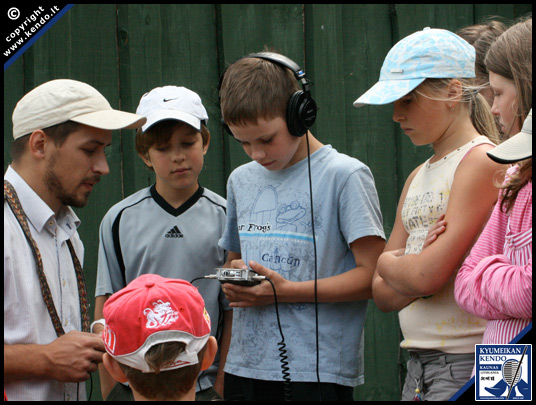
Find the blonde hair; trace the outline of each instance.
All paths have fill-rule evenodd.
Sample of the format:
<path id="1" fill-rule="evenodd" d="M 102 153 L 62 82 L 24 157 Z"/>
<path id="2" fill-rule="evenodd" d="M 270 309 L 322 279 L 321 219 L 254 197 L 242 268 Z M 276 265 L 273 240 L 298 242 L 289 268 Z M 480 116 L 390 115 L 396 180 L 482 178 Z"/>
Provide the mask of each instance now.
<path id="1" fill-rule="evenodd" d="M 479 93 L 481 86 L 475 86 L 472 79 L 426 79 L 422 84 L 432 92 L 432 96 L 425 94 L 416 89 L 415 92 L 423 97 L 432 98 L 437 100 L 448 101 L 447 99 L 436 97 L 434 96 L 450 84 L 451 80 L 458 80 L 462 86 L 462 92 L 460 100 L 461 105 L 468 109 L 472 123 L 478 133 L 487 137 L 496 144 L 499 143 L 499 132 L 489 104 L 484 97 Z"/>

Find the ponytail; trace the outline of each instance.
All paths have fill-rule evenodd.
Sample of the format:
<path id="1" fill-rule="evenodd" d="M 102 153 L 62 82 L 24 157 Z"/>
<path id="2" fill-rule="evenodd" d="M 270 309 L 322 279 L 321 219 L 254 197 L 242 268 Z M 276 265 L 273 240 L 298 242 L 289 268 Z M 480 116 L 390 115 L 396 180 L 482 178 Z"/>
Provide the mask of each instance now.
<path id="1" fill-rule="evenodd" d="M 468 99 L 471 120 L 476 130 L 482 135 L 487 136 L 490 140 L 496 144 L 500 143 L 499 131 L 495 119 L 491 113 L 491 109 L 488 102 L 483 95 L 479 93 L 479 89 L 469 88 L 468 92 L 472 92 Z"/>
<path id="2" fill-rule="evenodd" d="M 500 140 L 498 127 L 494 118 L 491 112 L 491 108 L 485 97 L 479 93 L 485 86 L 475 86 L 473 79 L 456 79 L 462 84 L 462 92 L 460 102 L 463 108 L 468 108 L 470 115 L 471 122 L 479 134 L 483 135 L 489 138 L 493 143 L 498 144 Z M 448 86 L 452 79 L 426 79 L 424 84 L 435 93 L 439 94 L 440 90 Z M 414 91 L 426 97 L 431 98 L 417 90 Z M 436 100 L 441 100 L 441 98 L 432 98 Z M 449 101 L 445 99 L 443 101 Z"/>

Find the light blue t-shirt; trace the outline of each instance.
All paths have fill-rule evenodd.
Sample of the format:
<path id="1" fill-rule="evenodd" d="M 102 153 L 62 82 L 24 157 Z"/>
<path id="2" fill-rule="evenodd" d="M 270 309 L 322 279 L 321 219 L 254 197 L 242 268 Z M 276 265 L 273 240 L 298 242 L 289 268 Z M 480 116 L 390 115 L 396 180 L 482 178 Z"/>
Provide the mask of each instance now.
<path id="1" fill-rule="evenodd" d="M 270 171 L 255 162 L 251 162 L 236 169 L 230 176 L 227 187 L 227 223 L 225 232 L 219 243 L 226 250 L 241 253 L 244 262 L 253 260 L 277 272 L 290 281 L 314 280 L 314 256 L 307 158 L 291 167 L 280 171 Z M 360 238 L 374 234 L 385 239 L 379 202 L 372 175 L 368 167 L 356 159 L 340 153 L 328 145 L 315 152 L 311 158 L 315 231 L 316 235 L 319 279 L 341 274 L 355 267 L 355 260 L 348 244 Z M 350 386 L 363 384 L 363 360 L 361 342 L 367 304 L 367 300 L 341 303 L 319 303 L 318 308 L 319 323 L 320 381 Z M 274 304 L 260 307 L 234 309 L 231 344 L 225 368 L 226 373 L 255 379 L 281 381 L 282 375 L 277 342 L 281 341 Z M 315 303 L 279 303 L 279 313 L 289 359 L 291 381 L 316 381 Z"/>

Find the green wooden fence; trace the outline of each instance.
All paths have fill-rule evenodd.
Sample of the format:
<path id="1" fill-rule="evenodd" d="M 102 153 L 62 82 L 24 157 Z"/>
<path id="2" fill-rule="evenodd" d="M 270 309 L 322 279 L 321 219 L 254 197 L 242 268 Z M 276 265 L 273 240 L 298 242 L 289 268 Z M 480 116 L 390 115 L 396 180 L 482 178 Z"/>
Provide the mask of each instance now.
<path id="1" fill-rule="evenodd" d="M 318 4 L 199 4 L 195 5 L 157 4 L 81 4 L 73 7 L 4 72 L 4 170 L 10 161 L 9 148 L 12 139 L 11 114 L 16 102 L 28 91 L 49 79 L 70 78 L 87 82 L 101 91 L 115 108 L 134 111 L 141 96 L 154 87 L 171 84 L 185 86 L 199 93 L 208 111 L 211 142 L 200 181 L 206 187 L 225 196 L 226 180 L 232 169 L 248 161 L 240 146 L 222 131 L 218 106 L 217 86 L 220 75 L 227 65 L 244 55 L 267 47 L 290 57 L 303 67 L 314 84 L 312 92 L 320 108 L 317 122 L 311 130 L 322 142 L 361 160 L 369 166 L 374 174 L 383 212 L 386 235 L 390 234 L 395 215 L 397 201 L 405 179 L 413 168 L 431 155 L 428 147 L 415 148 L 391 119 L 392 106 L 353 108 L 352 102 L 376 82 L 383 59 L 394 43 L 409 34 L 427 26 L 455 30 L 481 21 L 490 16 L 498 16 L 507 23 L 533 10 L 528 4 L 439 4 L 435 5 L 387 4 L 362 5 Z M 153 182 L 153 174 L 145 168 L 134 149 L 134 130 L 115 132 L 109 159 L 111 173 L 103 179 L 92 195 L 88 206 L 76 211 L 82 221 L 80 232 L 86 248 L 84 266 L 90 291 L 94 291 L 96 273 L 99 223 L 106 211 L 116 202 Z M 406 354 L 399 349 L 400 332 L 396 313 L 383 314 L 371 303 L 367 316 L 365 343 L 365 384 L 354 391 L 357 400 L 397 400 L 403 380 Z M 94 375 L 92 399 L 100 399 L 98 380 Z"/>

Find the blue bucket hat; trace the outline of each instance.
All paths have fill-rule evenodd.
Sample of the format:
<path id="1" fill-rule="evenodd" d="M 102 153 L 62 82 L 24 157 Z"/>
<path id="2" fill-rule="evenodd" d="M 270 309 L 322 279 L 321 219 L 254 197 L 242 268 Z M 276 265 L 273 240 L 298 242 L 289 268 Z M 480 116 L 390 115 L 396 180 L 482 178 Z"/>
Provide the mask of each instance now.
<path id="1" fill-rule="evenodd" d="M 399 41 L 388 53 L 381 69 L 379 81 L 352 104 L 357 107 L 369 104 L 378 105 L 391 103 L 401 98 L 413 90 L 428 78 L 475 78 L 475 50 L 473 46 L 457 35 L 447 30 L 441 29 L 432 29 L 428 27 L 420 31 L 416 32 Z"/>

